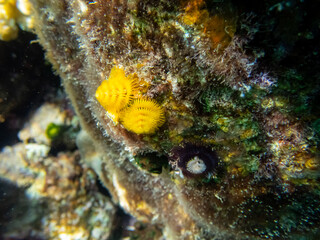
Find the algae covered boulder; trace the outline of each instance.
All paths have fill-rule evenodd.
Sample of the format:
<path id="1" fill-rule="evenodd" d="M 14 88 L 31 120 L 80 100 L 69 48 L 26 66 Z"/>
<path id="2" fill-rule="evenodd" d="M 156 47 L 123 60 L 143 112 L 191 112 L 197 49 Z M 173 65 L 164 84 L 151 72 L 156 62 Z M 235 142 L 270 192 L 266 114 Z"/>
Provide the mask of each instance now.
<path id="1" fill-rule="evenodd" d="M 197 1 L 193 0 L 173 1 L 139 1 L 33 0 L 35 27 L 40 42 L 46 51 L 46 56 L 63 80 L 63 84 L 81 122 L 82 131 L 77 138 L 82 163 L 94 170 L 105 187 L 109 189 L 114 202 L 137 219 L 154 225 L 166 239 L 298 239 L 302 236 L 315 240 L 319 234 L 320 215 L 318 129 L 319 108 L 315 103 L 319 97 L 319 72 L 307 64 L 311 61 L 319 63 L 317 50 L 307 47 L 313 42 L 318 47 L 319 22 L 309 23 L 316 18 L 311 12 L 309 4 L 302 1 L 245 3 L 226 1 Z M 289 28 L 290 21 L 295 21 L 297 26 Z M 303 46 L 304 53 L 297 50 Z"/>

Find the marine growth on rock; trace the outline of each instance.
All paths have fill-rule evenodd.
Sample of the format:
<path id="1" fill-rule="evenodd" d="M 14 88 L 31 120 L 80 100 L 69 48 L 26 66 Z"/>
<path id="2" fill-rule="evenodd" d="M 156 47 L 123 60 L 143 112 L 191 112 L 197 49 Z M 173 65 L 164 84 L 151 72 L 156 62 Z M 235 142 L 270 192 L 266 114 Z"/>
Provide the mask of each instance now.
<path id="1" fill-rule="evenodd" d="M 204 146 L 199 146 L 188 143 L 180 147 L 176 147 L 171 151 L 170 162 L 174 169 L 175 169 L 179 172 L 180 176 L 184 177 L 185 176 L 189 178 L 203 178 L 203 179 L 212 177 L 212 175 L 217 174 L 219 163 L 219 159 L 215 152 L 209 148 Z"/>
<path id="2" fill-rule="evenodd" d="M 319 64 L 319 24 L 307 1 L 258 1 L 253 4 L 233 1 L 199 1 L 191 0 L 173 1 L 135 0 L 129 1 L 33 0 L 35 27 L 39 40 L 46 52 L 46 56 L 63 80 L 63 85 L 80 120 L 82 130 L 77 137 L 77 143 L 81 156 L 81 163 L 96 174 L 103 186 L 108 189 L 115 204 L 140 221 L 151 224 L 154 229 L 159 229 L 164 239 L 303 239 L 317 239 L 320 235 L 319 156 L 319 107 L 315 103 L 319 98 L 319 72 L 311 67 Z"/>

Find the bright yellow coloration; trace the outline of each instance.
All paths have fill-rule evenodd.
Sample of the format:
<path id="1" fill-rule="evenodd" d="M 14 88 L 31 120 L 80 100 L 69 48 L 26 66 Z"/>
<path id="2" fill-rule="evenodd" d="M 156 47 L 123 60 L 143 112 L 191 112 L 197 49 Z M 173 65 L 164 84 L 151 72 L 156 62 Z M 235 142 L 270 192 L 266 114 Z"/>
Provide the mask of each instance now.
<path id="1" fill-rule="evenodd" d="M 113 67 L 109 76 L 108 80 L 104 80 L 101 84 L 96 91 L 95 96 L 98 101 L 107 112 L 109 117 L 117 124 L 119 119 L 119 114 L 122 109 L 126 107 L 133 98 L 133 95 L 136 93 L 137 87 L 135 83 L 135 77 L 130 75 L 128 76 L 125 75 L 125 71 L 122 69 L 117 67 Z"/>
<path id="2" fill-rule="evenodd" d="M 141 85 L 141 81 L 135 74 L 125 75 L 125 71 L 122 69 L 117 67 L 113 67 L 110 73 L 109 79 L 103 81 L 96 91 L 95 96 L 98 101 L 107 112 L 107 114 L 116 124 L 120 121 L 126 129 L 138 134 L 150 134 L 155 132 L 164 122 L 164 111 L 162 107 L 158 105 L 155 101 L 141 98 L 141 91 L 138 91 L 138 85 Z"/>
<path id="3" fill-rule="evenodd" d="M 5 41 L 9 41 L 16 38 L 18 35 L 18 29 L 15 22 L 15 18 L 18 16 L 18 12 L 15 5 L 15 2 L 11 1 L 2 1 L 0 4 L 0 39 Z"/>
<path id="4" fill-rule="evenodd" d="M 13 40 L 17 38 L 18 34 L 18 28 L 13 21 L 13 24 L 12 21 L 8 22 L 7 22 L 0 20 L 0 40 L 7 41 Z"/>
<path id="5" fill-rule="evenodd" d="M 0 19 L 9 19 L 16 18 L 18 15 L 18 11 L 16 7 L 16 1 L 14 0 L 8 0 L 6 1 L 1 1 L 0 4 Z"/>
<path id="6" fill-rule="evenodd" d="M 121 121 L 123 126 L 130 131 L 139 134 L 150 134 L 155 132 L 165 121 L 164 112 L 163 108 L 159 105 L 153 100 L 143 99 L 135 99 L 131 105 L 122 112 L 121 117 Z"/>
<path id="7" fill-rule="evenodd" d="M 17 24 L 24 30 L 31 30 L 34 26 L 34 19 L 32 15 L 32 6 L 29 0 L 0 0 L 0 40 L 7 41 L 13 40 L 17 38 L 18 34 L 18 28 Z"/>

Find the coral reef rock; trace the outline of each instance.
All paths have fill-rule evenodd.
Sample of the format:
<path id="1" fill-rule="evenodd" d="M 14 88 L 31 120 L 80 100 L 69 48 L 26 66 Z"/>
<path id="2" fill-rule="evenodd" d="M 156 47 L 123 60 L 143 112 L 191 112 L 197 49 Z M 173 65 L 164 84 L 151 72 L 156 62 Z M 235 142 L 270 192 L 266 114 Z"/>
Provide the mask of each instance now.
<path id="1" fill-rule="evenodd" d="M 70 149 L 62 149 L 54 156 L 56 146 L 54 141 L 45 136 L 46 130 L 51 121 L 60 124 L 76 125 L 67 110 L 62 110 L 60 104 L 50 103 L 44 103 L 31 117 L 19 134 L 21 142 L 11 146 L 4 147 L 0 154 L 0 197 L 1 203 L 0 210 L 1 214 L 0 223 L 0 239 L 68 239 L 72 240 L 81 239 L 107 239 L 111 234 L 114 223 L 114 218 L 117 208 L 111 200 L 100 192 L 96 184 L 96 174 L 81 164 L 78 151 L 70 151 Z"/>
<path id="2" fill-rule="evenodd" d="M 114 202 L 140 221 L 150 223 L 161 230 L 165 239 L 302 239 L 316 239 L 320 236 L 319 155 L 319 123 L 315 115 L 294 111 L 295 93 L 294 84 L 284 87 L 284 74 L 278 74 L 277 64 L 269 66 L 265 46 L 253 42 L 269 25 L 254 23 L 264 21 L 265 17 L 274 18 L 271 24 L 277 21 L 275 14 L 296 12 L 297 5 L 305 6 L 304 2 L 272 6 L 264 0 L 251 6 L 260 10 L 261 19 L 248 11 L 244 4 L 221 1 L 183 0 L 179 1 L 147 0 L 118 1 L 56 0 L 33 0 L 35 29 L 41 44 L 46 51 L 46 56 L 63 80 L 63 84 L 79 118 L 82 129 L 76 140 L 83 164 L 94 171 L 111 194 Z M 311 103 L 319 91 L 319 85 L 301 89 L 306 104 Z M 138 99 L 150 99 L 161 111 L 160 115 L 154 108 L 141 106 L 131 111 Z M 187 163 L 174 165 L 170 159 L 179 159 L 179 153 Z M 281 71 L 295 76 L 293 68 L 287 67 Z M 196 178 L 183 176 L 187 171 L 198 174 Z M 112 69 L 121 71 L 116 82 Z M 210 174 L 200 174 L 210 167 Z M 319 114 L 319 108 L 314 108 L 314 113 Z M 140 118 L 147 122 L 147 129 Z M 279 65 L 284 55 L 277 60 Z M 130 83 L 124 86 L 125 78 Z M 99 88 L 104 81 L 105 88 Z M 182 146 L 192 146 L 190 150 Z M 307 39 L 301 37 L 300 43 Z M 307 15 L 300 14 L 300 19 Z"/>

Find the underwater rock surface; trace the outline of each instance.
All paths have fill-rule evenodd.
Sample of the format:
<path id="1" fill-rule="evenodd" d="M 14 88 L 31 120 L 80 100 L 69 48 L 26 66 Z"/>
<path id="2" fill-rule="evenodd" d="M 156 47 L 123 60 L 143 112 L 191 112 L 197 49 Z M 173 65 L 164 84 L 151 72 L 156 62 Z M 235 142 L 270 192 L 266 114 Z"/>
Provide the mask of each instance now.
<path id="1" fill-rule="evenodd" d="M 69 134 L 70 138 L 63 137 L 74 143 L 76 137 L 72 137 L 77 128 L 76 117 L 72 116 L 68 110 L 62 108 L 62 101 L 45 103 L 35 111 L 19 133 L 20 142 L 11 146 L 4 147 L 0 154 L 0 199 L 1 203 L 0 210 L 1 214 L 0 223 L 0 239 L 79 239 L 107 239 L 111 234 L 115 219 L 116 207 L 109 197 L 102 195 L 96 185 L 96 173 L 82 165 L 80 161 L 79 152 L 72 148 L 72 144 L 64 144 L 65 148 L 57 150 L 56 139 L 47 132 L 49 125 L 52 133 L 52 124 L 59 126 L 69 126 L 64 132 Z"/>
<path id="2" fill-rule="evenodd" d="M 319 74 L 309 67 L 304 73 L 304 67 L 311 59 L 317 66 L 318 44 L 313 50 L 306 47 L 319 36 L 319 21 L 312 21 L 314 16 L 308 13 L 308 3 L 293 1 L 241 5 L 228 1 L 138 1 L 33 0 L 36 32 L 49 60 L 63 80 L 63 84 L 80 120 L 82 130 L 77 139 L 77 145 L 81 154 L 81 162 L 95 172 L 112 195 L 114 201 L 139 220 L 151 223 L 161 229 L 164 239 L 299 239 L 304 238 L 315 239 L 320 236 L 319 159 L 319 108 L 315 103 L 319 94 Z M 299 45 L 305 48 L 304 60 L 294 55 Z M 294 20 L 298 27 L 286 28 L 277 22 L 289 24 Z M 299 26 L 312 22 L 303 32 Z M 274 29 L 274 37 L 268 36 L 270 29 Z M 261 42 L 262 37 L 270 37 Z"/>

